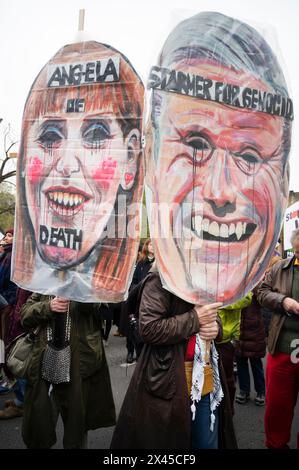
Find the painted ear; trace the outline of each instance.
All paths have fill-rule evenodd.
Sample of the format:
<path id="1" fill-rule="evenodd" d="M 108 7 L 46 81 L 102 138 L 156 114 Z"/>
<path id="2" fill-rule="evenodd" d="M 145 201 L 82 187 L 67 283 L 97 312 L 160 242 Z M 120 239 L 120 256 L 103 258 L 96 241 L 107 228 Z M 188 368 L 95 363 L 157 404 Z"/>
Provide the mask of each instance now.
<path id="1" fill-rule="evenodd" d="M 140 133 L 138 129 L 131 130 L 126 139 L 127 155 L 127 160 L 124 171 L 121 181 L 121 185 L 124 190 L 129 190 L 133 187 L 135 179 L 138 166 L 138 158 L 140 154 L 141 150 Z"/>
<path id="2" fill-rule="evenodd" d="M 161 123 L 160 121 L 163 109 L 163 100 L 161 95 L 155 90 L 155 92 L 152 92 L 151 103 L 151 108 L 149 117 L 147 123 L 145 133 L 145 146 L 144 150 L 145 172 L 145 183 L 153 192 L 156 187 L 156 173 L 158 164 L 157 162 L 160 145 L 161 145 L 158 136 L 160 135 Z"/>
<path id="3" fill-rule="evenodd" d="M 145 181 L 147 185 L 151 188 L 155 187 L 154 186 L 154 178 L 155 172 L 154 157 L 152 153 L 153 141 L 153 134 L 152 127 L 150 122 L 148 122 L 146 130 L 145 141 L 144 155 L 145 169 Z"/>

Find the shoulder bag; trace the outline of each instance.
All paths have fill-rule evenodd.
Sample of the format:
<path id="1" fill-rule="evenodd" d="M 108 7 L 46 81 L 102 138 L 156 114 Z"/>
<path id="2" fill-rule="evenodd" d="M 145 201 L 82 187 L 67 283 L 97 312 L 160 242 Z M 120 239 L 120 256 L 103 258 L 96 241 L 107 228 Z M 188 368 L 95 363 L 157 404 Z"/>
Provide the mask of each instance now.
<path id="1" fill-rule="evenodd" d="M 26 377 L 27 371 L 31 361 L 33 351 L 33 347 L 36 339 L 36 337 L 40 328 L 38 327 L 30 333 L 24 334 L 16 338 L 15 342 L 10 351 L 7 358 L 7 367 L 15 377 L 20 378 Z"/>

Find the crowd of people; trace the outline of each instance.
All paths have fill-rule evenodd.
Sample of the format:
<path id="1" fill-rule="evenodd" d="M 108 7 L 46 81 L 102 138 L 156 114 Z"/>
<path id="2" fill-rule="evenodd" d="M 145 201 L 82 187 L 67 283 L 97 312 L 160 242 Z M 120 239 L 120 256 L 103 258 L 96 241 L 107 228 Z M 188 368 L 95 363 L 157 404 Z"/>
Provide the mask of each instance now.
<path id="1" fill-rule="evenodd" d="M 20 289 L 10 281 L 9 268 L 14 230 L 8 230 L 1 242 L 2 254 L 0 260 L 1 286 L 1 340 L 5 346 L 1 359 L 1 394 L 12 392 L 15 398 L 6 400 L 4 409 L 0 411 L 0 420 L 23 417 L 22 436 L 27 448 L 50 448 L 56 441 L 56 422 L 60 413 L 64 424 L 64 448 L 87 448 L 87 430 L 116 424 L 111 445 L 111 449 L 142 448 L 237 448 L 237 443 L 233 425 L 234 404 L 244 405 L 250 400 L 251 392 L 249 365 L 251 366 L 255 392 L 254 403 L 258 406 L 265 406 L 265 445 L 269 448 L 287 448 L 298 394 L 298 363 L 290 360 L 292 341 L 298 339 L 299 296 L 297 279 L 299 271 L 299 230 L 294 231 L 292 238 L 294 256 L 287 260 L 275 255 L 264 278 L 255 289 L 238 302 L 224 308 L 218 303 L 200 307 L 189 304 L 163 289 L 155 261 L 151 240 L 147 239 L 140 250 L 130 291 L 143 289 L 139 300 L 131 296 L 121 307 L 121 319 L 117 326 L 126 340 L 128 365 L 138 360 L 117 421 L 116 417 L 108 367 L 103 344 L 107 344 L 113 318 L 113 304 L 83 304 L 68 301 L 62 298 L 45 296 Z M 53 385 L 43 377 L 43 356 L 50 329 L 56 346 L 66 346 L 67 316 L 71 317 L 72 326 L 69 341 L 71 352 L 70 380 Z M 5 364 L 5 356 L 16 338 L 24 331 L 31 330 L 39 326 L 38 342 L 28 377 L 14 378 Z M 203 392 L 199 400 L 195 399 L 196 386 L 188 376 L 188 365 L 197 359 L 197 331 L 202 339 L 199 348 L 203 356 L 205 347 L 209 347 L 209 357 L 205 362 L 213 367 L 213 395 L 214 407 L 211 407 L 211 390 Z M 136 314 L 136 307 L 139 312 L 137 320 L 142 341 L 140 350 L 133 360 L 134 344 L 131 316 Z M 264 307 L 271 312 L 270 327 L 261 312 Z M 266 355 L 266 343 L 268 349 L 265 381 L 262 358 Z M 194 404 L 195 420 L 191 420 L 190 401 Z M 235 397 L 236 385 L 240 390 Z"/>

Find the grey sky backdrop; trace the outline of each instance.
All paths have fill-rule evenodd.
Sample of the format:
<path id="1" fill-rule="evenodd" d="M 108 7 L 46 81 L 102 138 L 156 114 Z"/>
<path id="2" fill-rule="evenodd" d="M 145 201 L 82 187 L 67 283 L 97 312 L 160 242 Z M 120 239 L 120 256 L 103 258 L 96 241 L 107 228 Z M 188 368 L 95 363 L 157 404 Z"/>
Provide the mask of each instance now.
<path id="1" fill-rule="evenodd" d="M 142 79 L 146 81 L 150 66 L 154 64 L 160 49 L 168 34 L 179 21 L 200 11 L 217 11 L 247 22 L 262 33 L 276 52 L 283 64 L 295 110 L 291 159 L 291 177 L 290 188 L 299 192 L 299 119 L 296 119 L 299 108 L 299 65 L 298 56 L 299 34 L 299 0 L 127 0 L 0 0 L 0 49 L 1 65 L 0 88 L 0 116 L 3 120 L 0 129 L 1 134 L 9 122 L 16 139 L 20 139 L 22 115 L 26 98 L 33 81 L 44 64 L 63 46 L 78 39 L 78 16 L 79 9 L 85 8 L 85 32 L 79 39 L 89 39 L 109 44 L 125 54 L 139 73 Z"/>

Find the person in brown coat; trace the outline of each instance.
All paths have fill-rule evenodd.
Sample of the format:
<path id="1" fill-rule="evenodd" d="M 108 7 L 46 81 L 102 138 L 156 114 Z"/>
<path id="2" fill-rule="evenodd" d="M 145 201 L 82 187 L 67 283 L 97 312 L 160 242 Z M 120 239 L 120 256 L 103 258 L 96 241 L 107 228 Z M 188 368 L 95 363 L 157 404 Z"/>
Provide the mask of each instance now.
<path id="1" fill-rule="evenodd" d="M 190 449 L 192 445 L 191 430 L 192 426 L 191 413 L 184 364 L 188 341 L 191 336 L 199 332 L 206 338 L 217 337 L 218 328 L 211 325 L 210 317 L 216 319 L 218 304 L 213 304 L 202 307 L 195 306 L 186 302 L 163 288 L 158 274 L 154 265 L 151 274 L 146 280 L 142 295 L 139 312 L 140 332 L 144 345 L 122 406 L 111 444 L 111 449 Z M 236 442 L 232 423 L 230 405 L 227 391 L 224 384 L 222 371 L 220 367 L 221 381 L 224 391 L 224 396 L 219 407 L 218 440 L 218 447 L 236 448 Z M 207 426 L 206 433 L 210 432 Z"/>
<path id="2" fill-rule="evenodd" d="M 266 400 L 265 423 L 266 447 L 271 448 L 287 448 L 290 440 L 292 423 L 299 390 L 299 372 L 298 349 L 299 327 L 299 229 L 292 232 L 291 240 L 294 256 L 290 259 L 285 259 L 275 264 L 264 280 L 259 288 L 257 297 L 261 305 L 272 310 L 272 316 L 269 329 L 268 346 L 269 353 L 267 358 L 266 373 Z M 299 431 L 297 437 L 297 448 L 299 448 Z"/>
<path id="3" fill-rule="evenodd" d="M 263 364 L 261 358 L 265 357 L 266 349 L 265 333 L 262 315 L 261 308 L 253 291 L 252 301 L 250 305 L 242 309 L 241 316 L 240 337 L 236 344 L 235 352 L 237 365 L 237 372 L 240 390 L 236 397 L 236 402 L 240 404 L 244 404 L 249 400 L 250 394 L 250 377 L 248 360 L 249 360 L 253 376 L 255 392 L 256 390 L 255 404 L 262 407 L 265 403 L 265 382 Z"/>

